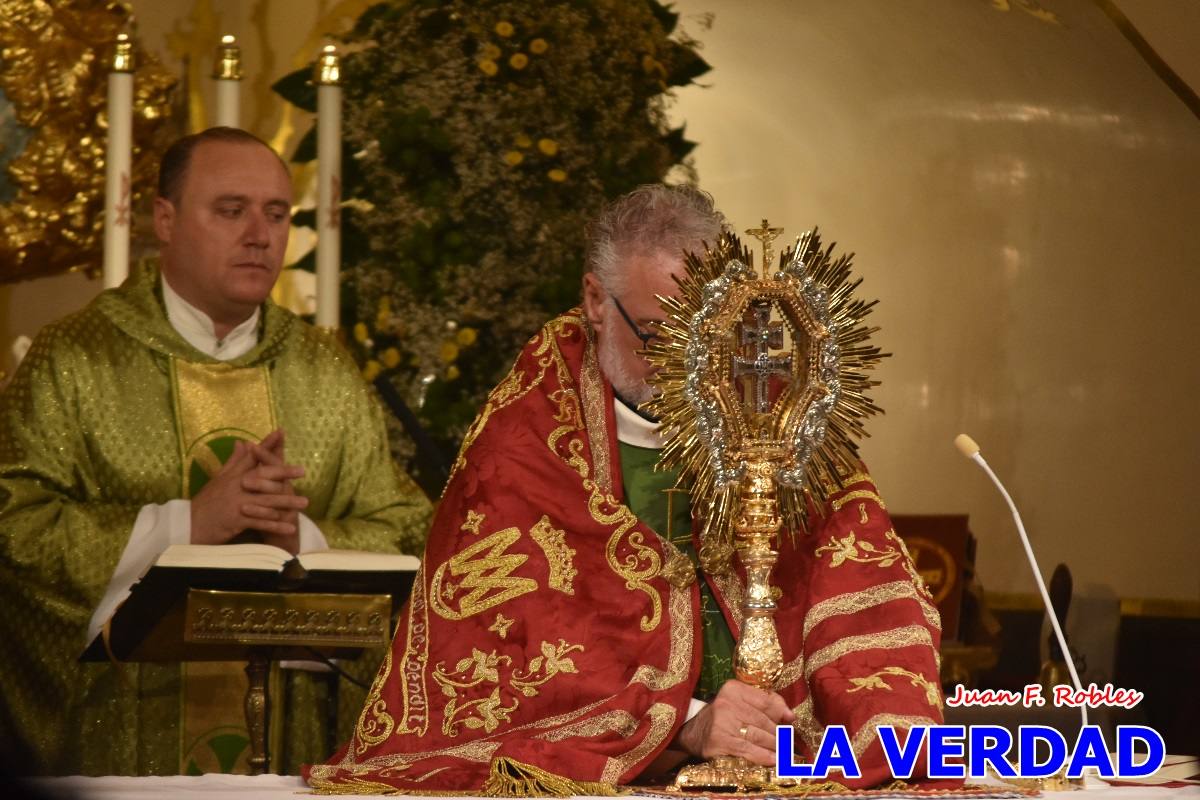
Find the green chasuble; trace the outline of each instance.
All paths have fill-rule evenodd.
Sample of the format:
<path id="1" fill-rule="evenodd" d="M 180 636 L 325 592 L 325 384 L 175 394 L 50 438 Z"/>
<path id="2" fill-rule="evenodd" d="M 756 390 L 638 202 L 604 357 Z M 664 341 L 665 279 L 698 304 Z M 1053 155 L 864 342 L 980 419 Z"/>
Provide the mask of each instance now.
<path id="1" fill-rule="evenodd" d="M 628 507 L 648 526 L 668 539 L 691 559 L 700 579 L 702 622 L 702 657 L 701 672 L 694 696 L 709 702 L 725 682 L 734 677 L 732 660 L 735 647 L 735 640 L 707 581 L 699 569 L 698 557 L 691 539 L 691 523 L 690 498 L 685 491 L 670 491 L 678 479 L 678 470 L 658 472 L 653 470 L 660 454 L 659 450 L 619 442 L 621 473 Z"/>
<path id="2" fill-rule="evenodd" d="M 183 497 L 183 464 L 172 377 L 172 363 L 217 364 L 181 338 L 165 318 L 155 270 L 135 274 L 121 288 L 103 292 L 87 308 L 43 329 L 0 400 L 0 640 L 6 652 L 0 662 L 0 733 L 19 736 L 30 753 L 26 768 L 41 774 L 173 774 L 181 769 L 181 753 L 190 746 L 180 736 L 180 668 L 175 666 L 79 663 L 88 623 L 121 557 L 141 507 Z M 331 547 L 420 554 L 430 507 L 415 485 L 396 469 L 389 452 L 383 415 L 346 351 L 331 337 L 268 301 L 262 308 L 259 345 L 227 365 L 262 368 L 273 419 L 286 433 L 287 460 L 307 470 L 295 489 L 311 501 L 305 513 L 318 525 Z M 290 734 L 272 767 L 294 772 L 301 762 L 325 758 L 324 678 L 290 677 Z M 343 680 L 340 708 L 351 725 L 364 696 Z M 214 753 L 200 768 L 219 769 L 230 754 Z"/>

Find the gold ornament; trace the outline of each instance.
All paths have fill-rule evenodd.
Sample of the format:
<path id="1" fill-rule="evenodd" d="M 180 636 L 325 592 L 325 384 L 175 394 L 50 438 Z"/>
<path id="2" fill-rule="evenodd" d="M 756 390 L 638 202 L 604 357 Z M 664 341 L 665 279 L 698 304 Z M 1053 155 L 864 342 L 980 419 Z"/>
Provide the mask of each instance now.
<path id="1" fill-rule="evenodd" d="M 4 54 L 0 77 L 0 116 L 7 112 L 17 123 L 1 127 L 0 160 L 6 168 L 0 182 L 0 264 L 0 282 L 11 282 L 81 269 L 96 273 L 100 268 L 105 184 L 106 90 L 109 71 L 132 69 L 132 39 L 113 48 L 119 34 L 130 25 L 130 15 L 124 5 L 103 0 L 66 0 L 50 4 L 36 0 L 5 0 L 0 11 L 0 48 Z M 132 182 L 134 199 L 152 191 L 159 156 L 172 132 L 168 123 L 172 89 L 177 81 L 143 50 L 137 56 L 134 97 Z"/>

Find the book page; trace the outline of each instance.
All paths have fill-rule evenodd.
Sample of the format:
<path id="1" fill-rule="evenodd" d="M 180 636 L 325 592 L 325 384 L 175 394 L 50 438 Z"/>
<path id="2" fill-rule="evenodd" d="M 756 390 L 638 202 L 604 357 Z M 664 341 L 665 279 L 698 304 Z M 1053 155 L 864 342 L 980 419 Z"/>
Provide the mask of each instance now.
<path id="1" fill-rule="evenodd" d="M 279 572 L 293 556 L 281 548 L 265 544 L 245 543 L 241 544 L 207 545 L 179 544 L 169 546 L 156 561 L 154 566 L 169 567 L 235 569 L 247 569 Z"/>
<path id="2" fill-rule="evenodd" d="M 300 554 L 297 558 L 306 570 L 404 572 L 414 572 L 419 568 L 420 560 L 412 555 L 345 550 L 326 550 Z"/>

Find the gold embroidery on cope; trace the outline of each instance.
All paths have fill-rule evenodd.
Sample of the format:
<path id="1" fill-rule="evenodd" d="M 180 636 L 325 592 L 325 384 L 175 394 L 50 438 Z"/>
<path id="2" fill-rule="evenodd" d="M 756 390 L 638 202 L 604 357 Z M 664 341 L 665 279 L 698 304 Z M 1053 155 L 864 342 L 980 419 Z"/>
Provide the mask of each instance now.
<path id="1" fill-rule="evenodd" d="M 846 505 L 856 500 L 868 500 L 877 504 L 881 509 L 886 510 L 886 506 L 883 500 L 874 490 L 864 489 L 849 492 L 833 500 L 831 504 L 832 509 L 836 512 Z"/>
<path id="2" fill-rule="evenodd" d="M 911 625 L 880 632 L 845 637 L 819 650 L 811 656 L 804 672 L 806 679 L 811 678 L 813 673 L 830 663 L 848 654 L 871 649 L 891 650 L 914 645 L 923 645 L 933 648 L 932 638 L 927 628 L 920 625 Z"/>
<path id="3" fill-rule="evenodd" d="M 889 567 L 901 558 L 900 550 L 890 546 L 881 550 L 869 541 L 858 541 L 854 531 L 850 530 L 846 537 L 831 536 L 829 542 L 814 551 L 818 556 L 828 551 L 831 555 L 831 568 L 836 568 L 848 561 L 866 564 L 874 563 L 881 567 Z"/>
<path id="4" fill-rule="evenodd" d="M 399 732 L 424 736 L 428 728 L 428 697 L 426 687 L 425 671 L 428 662 L 429 638 L 428 606 L 425 600 L 423 565 L 415 578 L 409 604 L 409 615 L 404 654 L 401 664 L 401 681 L 403 708 Z"/>
<path id="5" fill-rule="evenodd" d="M 480 534 L 481 526 L 485 520 L 485 515 L 473 510 L 468 510 L 465 522 L 461 525 L 460 530 L 468 531 L 476 535 Z"/>
<path id="6" fill-rule="evenodd" d="M 883 535 L 897 544 L 902 554 L 902 564 L 919 594 L 927 600 L 932 601 L 933 597 L 923 579 L 917 571 L 904 541 L 895 533 L 894 529 L 890 529 Z M 940 623 L 937 628 L 940 630 Z"/>
<path id="7" fill-rule="evenodd" d="M 673 706 L 665 703 L 655 703 L 648 711 L 650 722 L 650 729 L 639 744 L 621 756 L 609 757 L 601 774 L 600 782 L 615 784 L 619 782 L 623 774 L 654 752 L 673 730 L 677 712 Z"/>
<path id="8" fill-rule="evenodd" d="M 691 667 L 694 630 L 694 623 L 692 615 L 692 595 L 690 589 L 674 587 L 669 592 L 668 608 L 670 631 L 670 646 L 666 670 L 662 670 L 649 664 L 642 664 L 635 672 L 629 683 L 640 683 L 655 691 L 668 689 L 687 679 Z"/>
<path id="9" fill-rule="evenodd" d="M 436 665 L 432 676 L 449 699 L 444 710 L 443 735 L 456 738 L 458 725 L 491 733 L 502 724 L 511 721 L 511 715 L 519 706 L 518 693 L 526 698 L 538 695 L 538 687 L 560 674 L 577 674 L 578 670 L 568 653 L 585 649 L 580 645 L 571 645 L 561 638 L 556 646 L 544 640 L 540 647 L 540 654 L 529 661 L 524 670 L 510 669 L 505 686 L 501 684 L 500 668 L 511 666 L 511 657 L 496 654 L 495 650 L 487 654 L 473 647 L 471 656 L 459 660 L 452 671 L 448 671 L 443 662 Z M 484 685 L 495 685 L 488 695 L 469 700 L 463 700 L 472 690 Z"/>
<path id="10" fill-rule="evenodd" d="M 577 737 L 592 738 L 608 733 L 616 733 L 623 738 L 627 738 L 635 732 L 639 724 L 639 720 L 624 710 L 613 710 L 536 735 L 534 738 L 555 742 Z"/>
<path id="11" fill-rule="evenodd" d="M 651 613 L 642 617 L 640 624 L 642 630 L 648 632 L 656 629 L 661 620 L 662 602 L 660 594 L 647 582 L 660 574 L 661 558 L 653 548 L 645 544 L 644 535 L 638 531 L 630 532 L 637 522 L 636 518 L 626 506 L 619 506 L 616 514 L 605 514 L 601 508 L 607 499 L 593 489 L 589 502 L 589 511 L 594 519 L 602 524 L 617 524 L 606 545 L 606 560 L 614 572 L 625 580 L 625 588 L 642 591 L 649 597 L 652 605 Z"/>
<path id="12" fill-rule="evenodd" d="M 879 714 L 873 716 L 862 725 L 852 738 L 851 745 L 855 758 L 859 758 L 874 742 L 878 741 L 877 728 L 881 725 L 886 725 L 907 730 L 917 726 L 935 725 L 936 721 L 932 718 L 919 716 L 887 714 Z"/>
<path id="13" fill-rule="evenodd" d="M 823 733 L 824 727 L 816 718 L 811 693 L 801 703 L 791 710 L 796 716 L 793 726 L 800 734 L 809 750 L 815 752 L 819 747 Z"/>
<path id="14" fill-rule="evenodd" d="M 501 639 L 506 639 L 508 630 L 515 620 L 507 618 L 501 613 L 497 613 L 494 621 L 488 629 L 489 631 L 497 633 Z"/>
<path id="15" fill-rule="evenodd" d="M 848 688 L 845 693 L 853 693 L 863 690 L 881 689 L 891 691 L 891 687 L 883 678 L 889 676 L 906 677 L 913 687 L 921 689 L 925 692 L 926 700 L 931 706 L 936 708 L 941 706 L 941 695 L 938 686 L 921 675 L 896 666 L 890 666 L 865 677 L 849 678 L 854 688 Z"/>
<path id="16" fill-rule="evenodd" d="M 496 532 L 457 553 L 437 568 L 432 578 L 429 599 L 435 611 L 445 619 L 462 620 L 537 589 L 537 582 L 530 578 L 510 577 L 511 573 L 527 561 L 528 556 L 524 554 L 504 554 L 506 550 L 522 536 L 519 528 L 511 527 Z M 450 575 L 462 578 L 461 583 L 442 582 L 448 567 Z"/>
<path id="17" fill-rule="evenodd" d="M 606 410 L 604 406 L 604 396 L 603 385 L 598 365 L 593 331 L 585 319 L 583 324 L 586 340 L 586 346 L 580 380 L 580 390 L 582 397 L 582 405 L 595 474 L 596 482 L 604 493 L 611 493 L 611 472 Z"/>
<path id="18" fill-rule="evenodd" d="M 901 580 L 878 585 L 864 590 L 837 595 L 826 599 L 811 607 L 805 617 L 803 627 L 803 636 L 806 640 L 814 628 L 822 622 L 834 616 L 853 614 L 897 600 L 908 599 L 918 602 L 926 621 L 932 628 L 940 630 L 940 617 L 935 609 L 922 599 L 910 582 Z"/>
<path id="19" fill-rule="evenodd" d="M 380 744 L 391 735 L 395 727 L 394 719 L 387 713 L 385 701 L 381 697 L 382 688 L 391 673 L 392 665 L 392 649 L 388 648 L 383 664 L 372 685 L 356 727 L 357 744 L 354 751 L 360 756 L 370 747 Z"/>
<path id="20" fill-rule="evenodd" d="M 574 595 L 573 581 L 578 572 L 573 565 L 573 557 L 577 552 L 567 545 L 565 539 L 565 531 L 552 527 L 548 517 L 544 515 L 541 519 L 530 531 L 530 535 L 543 551 L 549 566 L 548 586 L 553 589 L 569 595 Z"/>

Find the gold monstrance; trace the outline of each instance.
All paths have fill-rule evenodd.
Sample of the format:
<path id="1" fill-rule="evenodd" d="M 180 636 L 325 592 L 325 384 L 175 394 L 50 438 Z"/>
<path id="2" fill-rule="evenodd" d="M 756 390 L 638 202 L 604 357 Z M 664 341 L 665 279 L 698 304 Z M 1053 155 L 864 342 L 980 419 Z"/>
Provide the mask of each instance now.
<path id="1" fill-rule="evenodd" d="M 679 486 L 690 486 L 695 518 L 702 519 L 700 558 L 705 571 L 717 575 L 731 572 L 734 551 L 746 572 L 746 592 L 734 666 L 738 679 L 764 689 L 775 689 L 784 661 L 773 619 L 776 606 L 770 576 L 778 554 L 774 547 L 782 530 L 792 535 L 808 530 L 809 509 L 823 510 L 825 495 L 839 486 L 841 476 L 858 470 L 856 438 L 864 435 L 862 419 L 881 411 L 866 394 L 877 383 L 866 376 L 885 355 L 866 342 L 875 331 L 861 322 L 874 305 L 852 297 L 859 281 L 850 281 L 850 254 L 833 259 L 833 244 L 823 251 L 815 228 L 780 255 L 778 270 L 771 275 L 772 242 L 782 231 L 763 220 L 761 227 L 746 231 L 763 242 L 762 276 L 755 271 L 751 254 L 734 235 L 726 235 L 702 257 L 688 254 L 678 297 L 659 298 L 667 317 L 645 355 L 658 370 L 650 382 L 659 392 L 646 407 L 671 434 L 658 466 L 680 470 Z M 675 787 L 711 791 L 762 791 L 778 785 L 772 770 L 735 757 L 722 757 L 681 770 Z"/>

